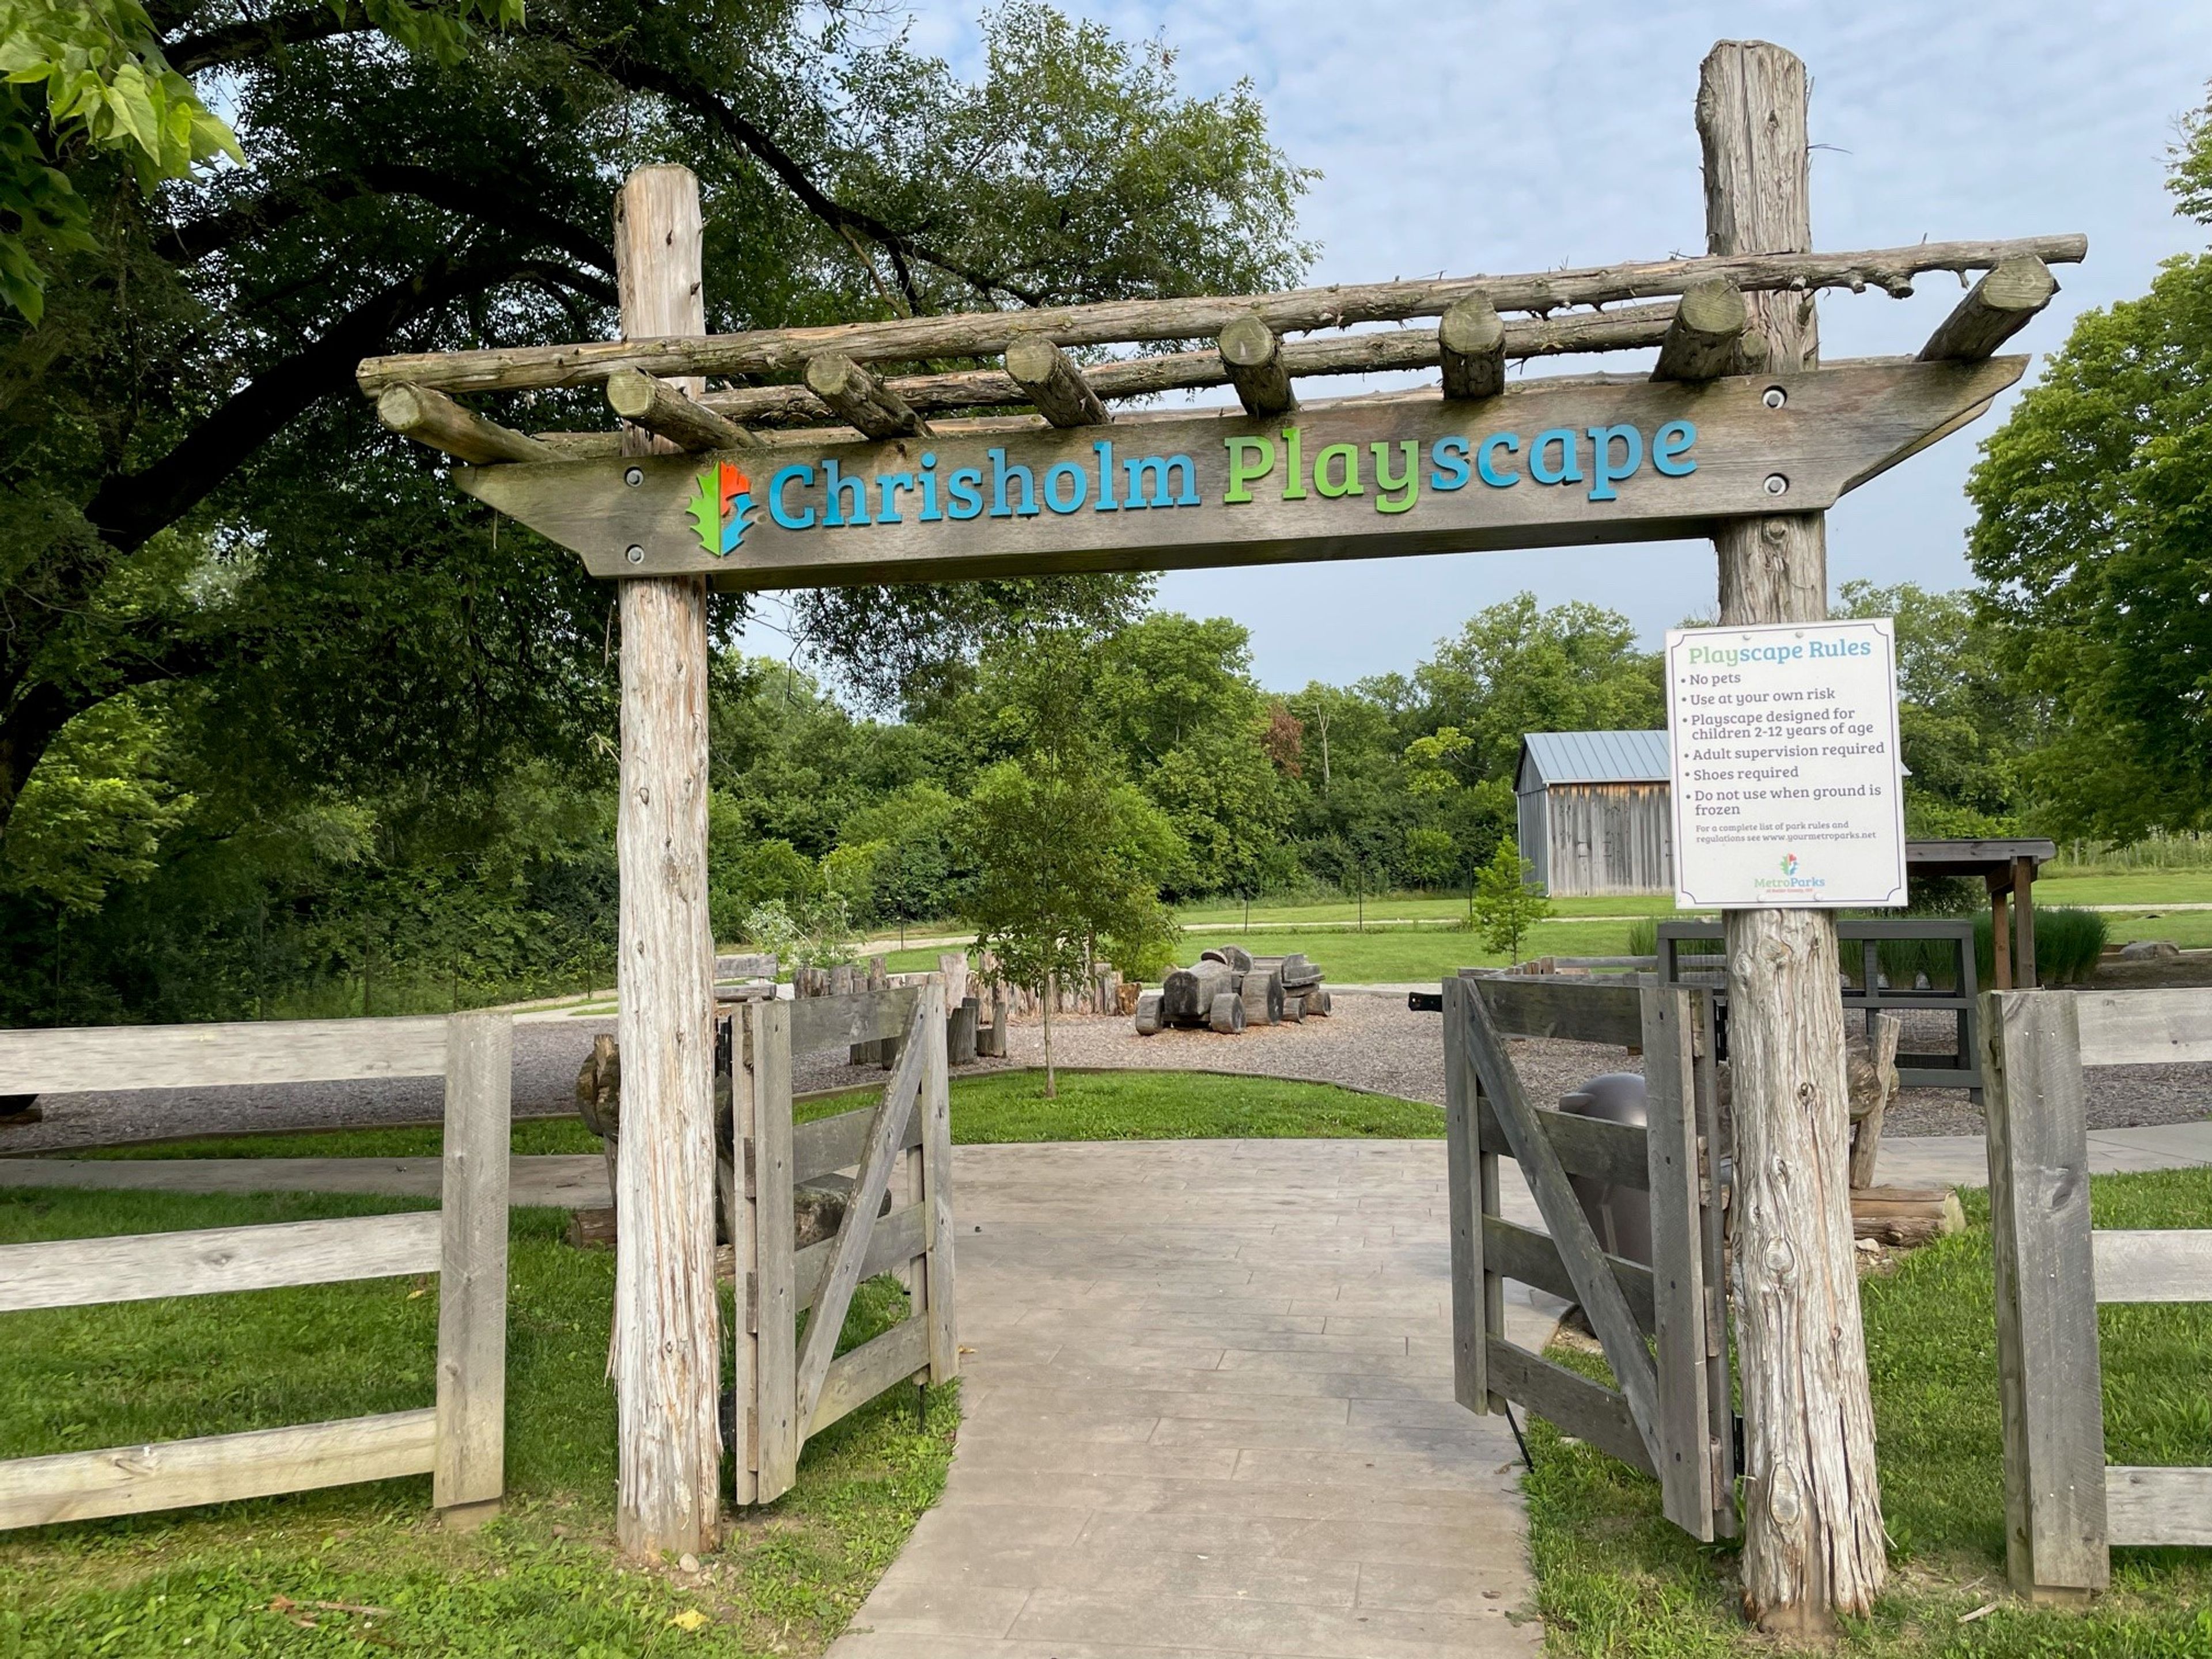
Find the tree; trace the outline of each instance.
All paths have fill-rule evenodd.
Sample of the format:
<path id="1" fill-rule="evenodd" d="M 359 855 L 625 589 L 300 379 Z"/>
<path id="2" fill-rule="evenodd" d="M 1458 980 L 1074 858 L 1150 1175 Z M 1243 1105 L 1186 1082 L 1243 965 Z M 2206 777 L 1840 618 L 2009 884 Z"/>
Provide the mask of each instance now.
<path id="1" fill-rule="evenodd" d="M 585 793 L 605 787 L 613 709 L 611 595 L 572 559 L 456 495 L 439 459 L 383 431 L 351 381 L 363 355 L 603 337 L 615 327 L 607 180 L 643 161 L 682 161 L 700 174 L 707 211 L 709 326 L 726 330 L 939 310 L 1279 286 L 1304 266 L 1291 213 L 1306 179 L 1273 147 L 1249 88 L 1194 99 L 1176 88 L 1170 54 L 1018 0 L 985 19 L 986 69 L 971 85 L 849 8 L 779 0 L 543 0 L 515 29 L 506 1 L 188 0 L 128 13 L 125 0 L 83 0 L 120 53 L 95 66 L 103 111 L 159 59 L 234 127 L 244 164 L 174 173 L 137 139 L 80 120 L 51 73 L 0 88 L 0 173 L 81 205 L 84 235 L 0 200 L 0 224 L 43 270 L 41 318 L 0 319 L 0 585 L 11 597 L 0 647 L 0 925 L 11 969 L 51 987 L 59 895 L 107 894 L 198 842 L 273 849 L 355 803 L 380 823 L 380 858 L 405 863 L 433 821 L 459 832 L 520 767 L 542 761 Z M 802 651 L 879 700 L 933 684 L 993 641 L 1054 618 L 1124 619 L 1147 590 L 1139 578 L 1095 578 L 827 594 L 794 617 Z M 840 771 L 788 745 L 736 796 L 750 823 L 818 860 L 850 811 L 933 769 L 910 754 L 874 757 L 905 774 L 841 795 L 812 788 Z M 533 427 L 607 425 L 594 393 L 520 398 L 507 417 Z M 66 0 L 3 0 L 14 73 L 22 18 L 67 12 Z M 231 909 L 245 927 L 279 899 L 275 861 L 263 894 Z M 717 599 L 716 635 L 726 641 L 745 601 Z M 64 823 L 95 828 L 76 870 Z M 166 81 L 161 122 L 187 107 Z M 70 973 L 109 973 L 73 952 Z"/>
<path id="2" fill-rule="evenodd" d="M 1052 1044 L 1052 1008 L 1060 983 L 1087 975 L 1101 954 L 1133 974 L 1162 957 L 1176 934 L 1171 915 L 1159 901 L 1158 870 L 1181 853 L 1173 828 L 1139 790 L 1115 778 L 1110 755 L 1091 728 L 1086 691 L 1094 674 L 1097 647 L 1070 630 L 1059 630 L 1033 641 L 1005 668 L 1020 698 L 1009 713 L 1024 739 L 1020 757 L 995 764 L 978 779 L 969 805 L 966 849 L 978 872 L 968 905 L 979 950 L 992 952 L 1008 981 L 1036 993 L 1043 1002 L 1047 1098 L 1057 1095 Z"/>
<path id="3" fill-rule="evenodd" d="M 2154 830 L 2196 830 L 2212 822 L 2212 254 L 2169 259 L 2143 298 L 2085 313 L 2004 425 L 1987 441 L 1967 488 L 1979 515 L 1969 539 L 1981 616 L 1990 625 L 2000 661 L 2048 735 L 2020 762 L 2037 815 L 2055 832 L 2134 840 Z M 2169 179 L 2182 213 L 2212 224 L 2212 104 L 2188 122 Z"/>
<path id="4" fill-rule="evenodd" d="M 1435 726 L 1455 726 L 1473 742 L 1472 775 L 1479 779 L 1510 776 L 1525 733 L 1540 731 L 1650 728 L 1663 724 L 1664 705 L 1657 656 L 1637 648 L 1633 628 L 1620 614 L 1579 601 L 1541 610 L 1530 592 L 1480 611 L 1415 672 L 1414 683 L 1421 700 L 1420 718 Z"/>
<path id="5" fill-rule="evenodd" d="M 1510 963 L 1519 963 L 1522 939 L 1535 924 L 1553 915 L 1551 902 L 1528 883 L 1534 866 L 1519 854 L 1516 841 L 1509 836 L 1500 842 L 1493 857 L 1478 875 L 1474 909 L 1475 921 L 1486 948 L 1504 952 Z"/>

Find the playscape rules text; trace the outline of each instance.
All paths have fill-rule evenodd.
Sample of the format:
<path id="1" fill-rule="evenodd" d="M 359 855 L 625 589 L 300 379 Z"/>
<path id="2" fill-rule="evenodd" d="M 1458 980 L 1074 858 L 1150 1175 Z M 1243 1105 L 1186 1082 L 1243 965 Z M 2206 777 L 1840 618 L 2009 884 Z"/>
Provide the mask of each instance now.
<path id="1" fill-rule="evenodd" d="M 1893 623 L 1883 618 L 1669 631 L 1666 641 L 1676 900 L 1682 906 L 1833 908 L 1903 905 L 1906 890 Z"/>

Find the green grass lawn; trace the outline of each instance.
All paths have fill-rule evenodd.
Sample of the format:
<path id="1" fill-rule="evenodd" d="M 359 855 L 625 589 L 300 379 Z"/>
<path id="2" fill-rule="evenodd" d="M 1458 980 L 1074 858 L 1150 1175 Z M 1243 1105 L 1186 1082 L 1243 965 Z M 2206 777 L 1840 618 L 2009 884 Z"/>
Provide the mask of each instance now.
<path id="1" fill-rule="evenodd" d="M 1176 949 L 1177 959 L 1187 962 L 1213 944 L 1235 943 L 1261 956 L 1304 951 L 1331 980 L 1346 983 L 1440 981 L 1462 966 L 1504 966 L 1505 955 L 1485 948 L 1478 934 L 1446 927 L 1376 929 L 1362 933 L 1344 927 L 1281 933 L 1267 933 L 1256 927 L 1248 934 L 1186 934 Z M 1614 956 L 1626 953 L 1629 922 L 1564 919 L 1539 923 L 1523 944 L 1522 958 L 1547 956 Z M 891 953 L 887 966 L 893 972 L 925 971 L 936 968 L 936 951 Z"/>
<path id="2" fill-rule="evenodd" d="M 2034 885 L 2038 902 L 2048 904 L 2118 904 L 2146 906 L 2187 902 L 2212 902 L 2212 869 L 2074 870 L 2045 866 Z"/>
<path id="3" fill-rule="evenodd" d="M 2177 1549 L 2115 1551 L 2112 1592 L 2085 1613 L 2027 1607 L 2004 1595 L 2002 1472 L 1987 1199 L 1968 1193 L 1969 1231 L 1907 1255 L 1863 1287 L 1887 1528 L 1893 1540 L 1893 1589 L 1869 1621 L 1849 1632 L 1840 1651 L 1887 1659 L 1964 1659 L 1965 1656 L 2065 1655 L 2081 1659 L 2192 1659 L 2212 1653 L 2212 1553 Z M 1661 1517 L 1656 1485 L 1538 1419 L 1532 1424 L 1529 1514 L 1541 1605 L 1554 1652 L 1593 1656 L 1755 1656 L 1776 1650 L 1746 1630 L 1737 1609 L 1733 1551 L 1698 1545 Z M 2212 1464 L 2212 1306 L 2112 1307 L 2100 1310 L 2108 1459 L 2114 1463 Z M 2191 1170 L 2095 1178 L 2092 1204 L 2100 1226 L 2212 1227 L 2212 1172 Z M 1602 1363 L 1562 1346 L 1554 1357 L 1595 1370 Z M 1965 1626 L 1960 1617 L 1993 1601 L 1998 1609 Z"/>
<path id="4" fill-rule="evenodd" d="M 1441 1113 L 1432 1105 L 1316 1083 L 1200 1073 L 1060 1071 L 1057 1100 L 1043 1099 L 1042 1072 L 1022 1070 L 956 1077 L 950 1085 L 953 1139 L 958 1145 L 1049 1140 L 1222 1138 L 1433 1138 L 1443 1134 Z M 276 1135 L 235 1136 L 82 1151 L 64 1156 L 85 1158 L 343 1158 L 435 1157 L 441 1152 L 441 1132 L 424 1127 L 345 1128 Z M 601 1143 L 576 1118 L 528 1120 L 515 1125 L 513 1144 L 516 1153 L 599 1153 Z M 880 1085 L 817 1096 L 794 1103 L 794 1121 L 805 1121 L 869 1104 L 880 1097 Z"/>
<path id="5" fill-rule="evenodd" d="M 428 1477 L 193 1510 L 0 1534 L 0 1654 L 15 1659 L 70 1656 L 415 1655 L 726 1656 L 817 1653 L 836 1634 L 942 1486 L 958 1414 L 955 1389 L 933 1390 L 927 1429 L 918 1426 L 912 1392 L 896 1389 L 809 1443 L 795 1491 L 763 1511 L 743 1516 L 698 1582 L 621 1569 L 613 1553 L 614 1399 L 604 1376 L 614 1257 L 563 1244 L 564 1212 L 523 1209 L 513 1217 L 508 1372 L 508 1501 L 502 1518 L 475 1534 L 447 1535 L 430 1520 Z M 427 1277 L 0 1316 L 0 1459 L 419 1407 L 433 1399 L 437 1294 Z M 349 1215 L 421 1206 L 390 1199 L 0 1190 L 0 1243 Z M 904 1311 L 895 1282 L 864 1285 L 842 1337 L 849 1346 Z M 386 1610 L 376 1614 L 312 1607 L 318 1601 Z"/>

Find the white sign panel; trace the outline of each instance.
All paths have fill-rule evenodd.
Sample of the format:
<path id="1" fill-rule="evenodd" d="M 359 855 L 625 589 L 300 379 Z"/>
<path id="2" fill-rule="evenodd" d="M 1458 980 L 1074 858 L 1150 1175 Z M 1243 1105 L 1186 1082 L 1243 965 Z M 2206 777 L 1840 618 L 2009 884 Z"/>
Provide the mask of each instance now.
<path id="1" fill-rule="evenodd" d="M 1668 631 L 1666 645 L 1677 903 L 1724 908 L 1834 908 L 1903 905 L 1906 887 L 1893 622 L 1884 618 Z"/>

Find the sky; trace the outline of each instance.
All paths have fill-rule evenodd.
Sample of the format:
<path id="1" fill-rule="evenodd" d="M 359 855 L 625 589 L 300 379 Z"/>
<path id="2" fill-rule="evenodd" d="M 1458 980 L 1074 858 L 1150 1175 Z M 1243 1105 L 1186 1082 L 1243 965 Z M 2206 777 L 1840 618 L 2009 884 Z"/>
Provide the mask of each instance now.
<path id="1" fill-rule="evenodd" d="M 2061 347 L 2077 313 L 2144 292 L 2162 259 L 2206 246 L 2205 228 L 2172 215 L 2164 167 L 2181 115 L 2203 103 L 2212 71 L 2212 6 L 2201 0 L 2033 0 L 2001 9 L 1918 0 L 1707 4 L 1585 0 L 1576 5 L 1368 0 L 1059 0 L 1128 38 L 1164 38 L 1186 92 L 1206 96 L 1249 79 L 1289 159 L 1322 173 L 1302 206 L 1302 234 L 1322 245 L 1313 283 L 1536 270 L 1704 252 L 1702 189 L 1692 110 L 1700 60 L 1717 39 L 1754 37 L 1786 45 L 1810 68 L 1814 245 L 1834 252 L 1963 238 L 2086 233 L 2087 261 L 2055 269 L 2063 291 L 2008 349 L 2041 355 Z M 1261 684 L 1278 690 L 1410 668 L 1466 617 L 1525 588 L 1547 604 L 1584 599 L 1625 612 L 1645 641 L 1716 604 L 1711 544 L 1669 543 L 1282 566 L 1258 582 L 1249 571 L 1168 573 L 1159 581 L 1160 606 L 1243 623 Z M 2016 391 L 1974 426 L 1847 495 L 1829 514 L 1830 577 L 1952 587 L 1966 584 L 1965 480 L 1982 441 L 2007 415 Z M 1837 293 L 1820 302 L 1826 358 L 1914 352 L 1960 295 L 1957 278 L 1933 272 L 1909 301 Z M 931 3 L 915 9 L 912 40 L 969 76 L 981 73 L 975 6 Z"/>

